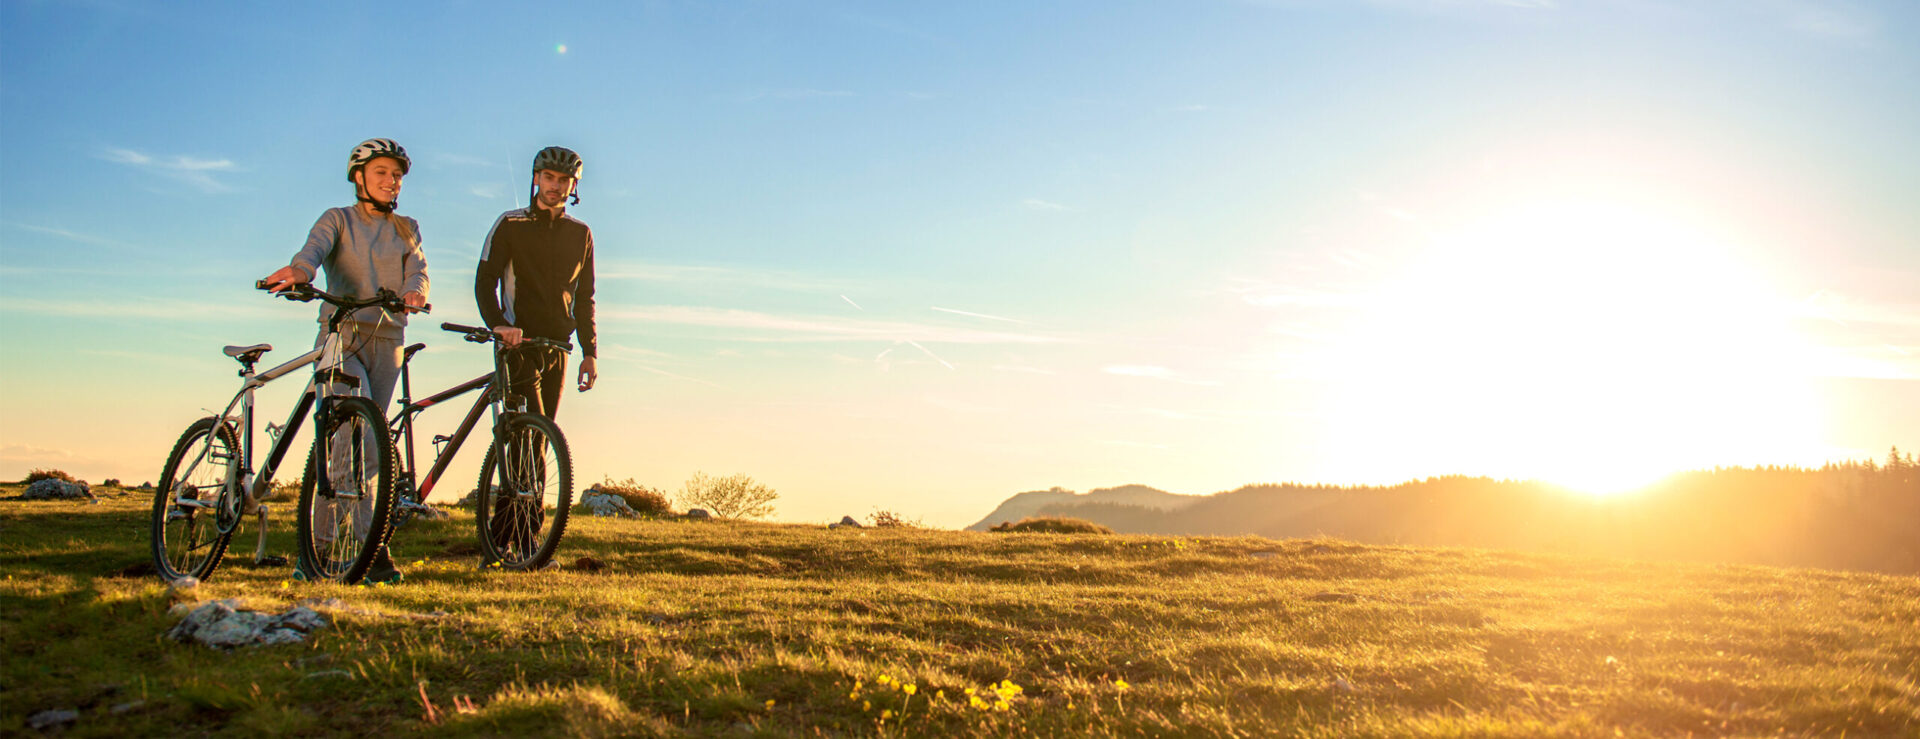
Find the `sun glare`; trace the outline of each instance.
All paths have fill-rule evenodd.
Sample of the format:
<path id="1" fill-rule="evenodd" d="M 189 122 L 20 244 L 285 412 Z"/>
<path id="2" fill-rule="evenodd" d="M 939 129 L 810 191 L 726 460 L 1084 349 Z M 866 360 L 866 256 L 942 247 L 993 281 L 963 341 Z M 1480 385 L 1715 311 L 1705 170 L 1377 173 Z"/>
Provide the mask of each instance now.
<path id="1" fill-rule="evenodd" d="M 1817 429 L 1810 388 L 1793 366 L 1797 345 L 1787 326 L 1785 308 L 1721 234 L 1654 209 L 1616 202 L 1571 199 L 1513 208 L 1432 238 L 1424 252 L 1384 291 L 1371 319 L 1349 337 L 1338 413 L 1348 438 L 1369 440 L 1375 454 L 1396 460 L 1400 479 L 1442 474 L 1472 474 L 1544 480 L 1598 495 L 1634 489 L 1678 470 L 1748 462 L 1802 447 Z"/>

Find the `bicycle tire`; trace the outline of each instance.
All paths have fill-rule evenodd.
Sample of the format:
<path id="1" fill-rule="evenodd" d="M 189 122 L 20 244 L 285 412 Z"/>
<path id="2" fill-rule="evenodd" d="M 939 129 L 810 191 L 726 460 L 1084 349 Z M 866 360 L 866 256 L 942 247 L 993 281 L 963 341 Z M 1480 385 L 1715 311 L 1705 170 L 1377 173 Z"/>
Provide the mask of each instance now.
<path id="1" fill-rule="evenodd" d="M 502 430 L 489 446 L 483 462 L 475 498 L 476 528 L 485 565 L 512 570 L 537 570 L 549 564 L 565 531 L 573 496 L 570 451 L 558 427 L 543 415 L 528 413 L 508 413 L 501 419 Z M 511 453 L 502 455 L 503 443 Z"/>
<path id="2" fill-rule="evenodd" d="M 383 414 L 370 401 L 358 397 L 332 398 L 332 410 L 316 423 L 314 440 L 303 475 L 296 519 L 300 572 L 309 580 L 356 584 L 365 574 L 391 533 L 395 461 Z M 354 497 L 342 502 L 334 480 L 361 480 Z M 365 443 L 373 446 L 374 459 L 367 460 Z M 347 447 L 340 449 L 335 437 L 345 437 Z M 334 460 L 335 454 L 343 455 L 339 463 Z"/>
<path id="3" fill-rule="evenodd" d="M 232 425 L 212 416 L 191 423 L 171 450 L 165 463 L 155 492 L 150 519 L 150 549 L 156 574 L 163 582 L 173 582 L 187 576 L 204 581 L 217 569 L 229 546 L 233 529 L 222 532 L 217 521 L 218 506 L 227 503 L 219 500 L 228 479 L 239 479 L 232 469 L 240 460 L 238 433 Z M 190 499 L 199 501 L 210 488 L 217 508 L 210 509 L 177 505 L 176 497 L 184 488 L 190 488 Z M 199 455 L 188 471 L 202 481 L 190 482 L 181 474 L 182 463 L 190 453 Z M 203 467 L 209 474 L 202 478 L 197 474 Z M 180 532 L 169 536 L 170 524 Z"/>

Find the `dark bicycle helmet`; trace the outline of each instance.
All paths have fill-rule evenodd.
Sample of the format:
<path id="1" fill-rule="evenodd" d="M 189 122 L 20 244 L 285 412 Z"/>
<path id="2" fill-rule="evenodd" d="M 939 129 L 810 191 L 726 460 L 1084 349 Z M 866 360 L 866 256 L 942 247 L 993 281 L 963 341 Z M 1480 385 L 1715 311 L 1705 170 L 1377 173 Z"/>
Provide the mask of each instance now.
<path id="1" fill-rule="evenodd" d="M 572 150 L 563 147 L 551 146 L 539 151 L 533 159 L 532 171 L 536 174 L 540 171 L 547 170 L 572 177 L 577 181 L 583 176 L 584 165 L 580 156 Z M 577 205 L 580 200 L 577 189 L 571 195 L 571 204 Z M 530 204 L 537 189 L 537 182 L 530 184 Z"/>
<path id="2" fill-rule="evenodd" d="M 577 153 L 564 147 L 550 146 L 539 151 L 533 159 L 532 171 L 551 170 L 578 179 L 582 177 L 584 168 L 583 161 Z"/>

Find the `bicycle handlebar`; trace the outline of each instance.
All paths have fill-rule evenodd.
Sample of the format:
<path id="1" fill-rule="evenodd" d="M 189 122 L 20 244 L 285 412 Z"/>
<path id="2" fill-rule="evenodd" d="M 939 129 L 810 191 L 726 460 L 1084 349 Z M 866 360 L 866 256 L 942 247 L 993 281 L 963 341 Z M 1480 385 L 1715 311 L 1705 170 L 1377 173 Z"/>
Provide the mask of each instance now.
<path id="1" fill-rule="evenodd" d="M 501 336 L 491 329 L 452 323 L 442 323 L 441 328 L 446 331 L 465 334 L 466 340 L 478 343 L 499 342 Z M 570 353 L 574 347 L 569 342 L 552 340 L 539 337 L 523 336 L 520 344 L 555 349 L 564 352 Z"/>
<path id="2" fill-rule="evenodd" d="M 431 304 L 424 304 L 416 308 L 407 304 L 390 290 L 383 288 L 372 298 L 363 299 L 346 297 L 332 294 L 314 287 L 309 283 L 296 283 L 273 295 L 297 302 L 309 302 L 318 299 L 342 309 L 351 311 L 367 307 L 380 307 L 394 313 L 414 312 L 427 313 L 431 311 Z M 255 289 L 270 290 L 268 280 L 256 280 Z"/>

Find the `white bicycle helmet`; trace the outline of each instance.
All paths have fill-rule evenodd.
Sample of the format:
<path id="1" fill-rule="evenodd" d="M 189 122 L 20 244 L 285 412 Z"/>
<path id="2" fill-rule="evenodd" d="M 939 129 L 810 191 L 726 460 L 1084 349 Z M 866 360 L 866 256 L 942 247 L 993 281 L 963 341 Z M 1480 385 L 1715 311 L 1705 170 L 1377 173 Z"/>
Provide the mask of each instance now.
<path id="1" fill-rule="evenodd" d="M 381 138 L 373 138 L 362 142 L 354 148 L 350 154 L 347 178 L 351 182 L 353 173 L 374 159 L 382 157 L 392 158 L 399 162 L 403 175 L 409 172 L 411 163 L 405 149 L 391 139 Z"/>

